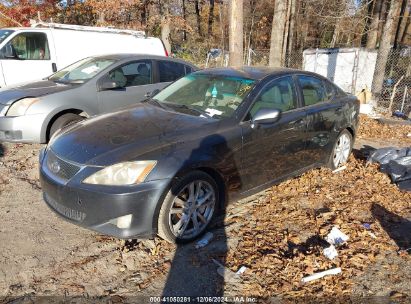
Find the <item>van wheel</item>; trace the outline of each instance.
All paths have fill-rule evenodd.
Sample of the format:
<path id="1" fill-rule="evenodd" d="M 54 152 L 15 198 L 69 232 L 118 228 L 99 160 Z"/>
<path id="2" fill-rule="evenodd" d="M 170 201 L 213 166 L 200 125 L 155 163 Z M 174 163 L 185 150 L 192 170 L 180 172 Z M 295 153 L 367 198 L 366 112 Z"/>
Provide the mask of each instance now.
<path id="1" fill-rule="evenodd" d="M 219 196 L 217 184 L 212 177 L 201 171 L 193 171 L 180 179 L 175 183 L 171 187 L 163 201 L 158 220 L 158 233 L 160 237 L 171 243 L 186 243 L 191 241 L 203 234 L 212 219 L 219 202 Z"/>
<path id="2" fill-rule="evenodd" d="M 57 130 L 77 121 L 79 121 L 84 119 L 85 118 L 81 116 L 73 113 L 66 113 L 68 114 L 64 114 L 57 118 L 50 127 L 49 136 L 48 138 L 50 139 Z"/>

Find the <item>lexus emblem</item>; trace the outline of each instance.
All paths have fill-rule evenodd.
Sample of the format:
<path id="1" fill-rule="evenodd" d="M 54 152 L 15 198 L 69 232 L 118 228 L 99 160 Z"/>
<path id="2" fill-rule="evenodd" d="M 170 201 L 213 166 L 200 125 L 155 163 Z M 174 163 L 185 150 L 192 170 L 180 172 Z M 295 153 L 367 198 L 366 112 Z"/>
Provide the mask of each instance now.
<path id="1" fill-rule="evenodd" d="M 60 170 L 61 169 L 59 163 L 56 161 L 52 162 L 50 165 L 50 169 L 53 173 L 57 174 Z"/>

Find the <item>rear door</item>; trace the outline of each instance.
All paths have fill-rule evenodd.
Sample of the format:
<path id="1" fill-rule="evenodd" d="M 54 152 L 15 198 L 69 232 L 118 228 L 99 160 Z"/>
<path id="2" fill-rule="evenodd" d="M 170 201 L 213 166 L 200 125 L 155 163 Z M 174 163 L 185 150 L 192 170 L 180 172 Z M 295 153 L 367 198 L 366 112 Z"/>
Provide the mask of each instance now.
<path id="1" fill-rule="evenodd" d="M 113 110 L 140 102 L 146 99 L 158 86 L 153 83 L 153 65 L 151 60 L 138 60 L 129 62 L 115 68 L 99 79 L 99 81 L 103 81 L 108 78 L 118 83 L 122 87 L 114 89 L 101 91 L 97 93 L 102 112 L 109 112 Z"/>
<path id="2" fill-rule="evenodd" d="M 340 124 L 342 119 L 342 105 L 338 98 L 335 98 L 335 93 L 331 84 L 326 80 L 309 75 L 297 75 L 297 79 L 300 96 L 303 101 L 304 109 L 307 114 L 307 139 L 306 156 L 304 160 L 307 165 L 316 164 L 322 164 L 327 162 L 337 136 L 338 124 Z"/>
<path id="3" fill-rule="evenodd" d="M 55 63 L 55 57 L 53 43 L 50 31 L 43 32 L 30 31 L 18 33 L 0 50 L 1 63 L 3 70 L 4 79 L 7 86 L 13 85 L 19 83 L 37 80 L 47 77 L 53 73 L 53 63 Z M 6 58 L 7 49 L 15 54 L 15 58 Z"/>
<path id="4" fill-rule="evenodd" d="M 160 90 L 172 82 L 192 72 L 192 68 L 187 65 L 177 62 L 165 60 L 155 60 L 156 66 L 155 81 L 158 85 Z"/>
<path id="5" fill-rule="evenodd" d="M 248 190 L 280 178 L 292 173 L 303 167 L 301 160 L 304 158 L 306 122 L 305 117 L 305 111 L 300 108 L 295 83 L 292 76 L 285 76 L 271 81 L 262 89 L 253 104 L 246 119 L 242 124 L 243 134 L 243 157 L 242 178 L 243 190 Z M 282 111 L 280 120 L 273 124 L 265 125 L 261 125 L 255 129 L 251 125 L 251 120 L 260 108 L 269 108 L 278 109 Z"/>

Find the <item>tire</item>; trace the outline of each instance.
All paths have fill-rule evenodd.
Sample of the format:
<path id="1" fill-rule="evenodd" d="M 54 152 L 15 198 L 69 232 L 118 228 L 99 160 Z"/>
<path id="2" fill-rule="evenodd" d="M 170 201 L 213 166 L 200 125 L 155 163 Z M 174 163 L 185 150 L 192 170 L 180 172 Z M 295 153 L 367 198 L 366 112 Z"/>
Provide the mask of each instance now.
<path id="1" fill-rule="evenodd" d="M 49 134 L 48 138 L 50 139 L 56 131 L 74 122 L 79 121 L 85 119 L 81 116 L 73 113 L 66 113 L 68 114 L 64 114 L 57 118 L 52 124 L 50 128 Z"/>
<path id="2" fill-rule="evenodd" d="M 212 220 L 219 205 L 219 194 L 217 185 L 213 178 L 207 174 L 201 171 L 193 171 L 179 179 L 173 184 L 163 200 L 158 219 L 158 235 L 162 238 L 171 243 L 187 243 L 192 241 L 202 235 Z M 197 222 L 197 227 L 194 222 Z"/>
<path id="3" fill-rule="evenodd" d="M 343 165 L 347 163 L 349 156 L 351 153 L 352 148 L 353 144 L 353 138 L 350 132 L 346 129 L 345 128 L 339 135 L 333 147 L 328 164 L 328 167 L 334 170 Z M 340 154 L 340 156 L 337 155 Z M 340 159 L 337 158 L 339 157 Z"/>

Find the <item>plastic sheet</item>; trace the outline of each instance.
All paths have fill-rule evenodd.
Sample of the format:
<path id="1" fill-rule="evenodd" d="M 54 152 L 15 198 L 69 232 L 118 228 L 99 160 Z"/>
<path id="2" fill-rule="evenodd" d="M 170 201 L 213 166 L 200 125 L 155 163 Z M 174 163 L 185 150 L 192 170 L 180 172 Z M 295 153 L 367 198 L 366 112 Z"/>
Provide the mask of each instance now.
<path id="1" fill-rule="evenodd" d="M 380 170 L 385 173 L 389 175 L 394 183 L 396 183 L 403 190 L 411 191 L 411 149 L 410 147 L 398 149 L 399 148 L 388 147 L 390 148 L 383 148 L 375 150 L 369 157 L 368 162 L 373 163 L 379 163 L 381 166 Z"/>

